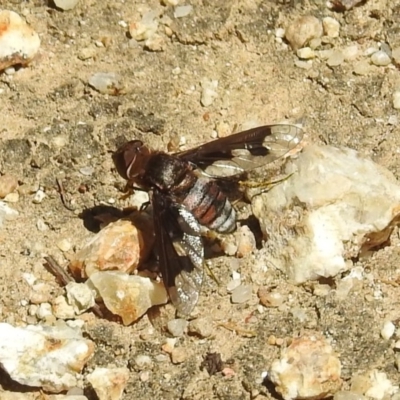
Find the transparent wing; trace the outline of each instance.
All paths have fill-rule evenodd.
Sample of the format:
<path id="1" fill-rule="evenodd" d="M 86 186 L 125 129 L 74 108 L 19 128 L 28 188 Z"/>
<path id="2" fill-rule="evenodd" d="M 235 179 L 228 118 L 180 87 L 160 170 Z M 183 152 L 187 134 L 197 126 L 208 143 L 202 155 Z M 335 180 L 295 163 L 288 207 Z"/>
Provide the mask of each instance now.
<path id="1" fill-rule="evenodd" d="M 204 274 L 204 250 L 203 243 L 200 233 L 200 226 L 194 216 L 181 205 L 176 203 L 172 199 L 155 190 L 152 197 L 156 242 L 159 259 L 159 266 L 162 276 L 164 284 L 168 292 L 170 299 L 180 314 L 189 315 L 197 303 L 203 280 Z"/>
<path id="2" fill-rule="evenodd" d="M 299 144 L 303 137 L 303 132 L 301 128 L 297 126 L 288 124 L 277 124 L 275 125 L 267 125 L 258 127 L 209 142 L 197 147 L 176 154 L 181 158 L 194 164 L 203 170 L 209 175 L 216 177 L 225 177 L 229 176 L 240 175 L 244 172 L 272 162 L 284 156 Z"/>

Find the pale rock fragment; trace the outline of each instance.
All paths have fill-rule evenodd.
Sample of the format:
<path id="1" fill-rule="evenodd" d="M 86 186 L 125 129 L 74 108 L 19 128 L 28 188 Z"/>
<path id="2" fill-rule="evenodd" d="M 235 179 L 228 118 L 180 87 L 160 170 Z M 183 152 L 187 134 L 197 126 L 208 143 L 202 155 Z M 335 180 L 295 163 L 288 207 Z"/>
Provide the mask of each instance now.
<path id="1" fill-rule="evenodd" d="M 181 5 L 183 6 L 179 6 L 175 7 L 174 13 L 174 17 L 177 18 L 182 18 L 188 16 L 193 10 L 193 6 L 189 5 Z"/>
<path id="2" fill-rule="evenodd" d="M 143 15 L 141 21 L 137 22 L 133 22 L 129 24 L 129 32 L 132 38 L 138 41 L 148 40 L 150 38 L 157 32 L 159 22 L 158 21 L 158 16 L 157 12 L 153 11 L 149 11 Z"/>
<path id="3" fill-rule="evenodd" d="M 200 101 L 202 106 L 207 107 L 211 105 L 218 96 L 217 90 L 218 88 L 218 80 L 214 80 L 204 79 L 201 82 L 202 91 L 201 93 L 201 97 Z"/>
<path id="4" fill-rule="evenodd" d="M 255 237 L 253 233 L 247 225 L 243 225 L 236 231 L 234 236 L 236 240 L 237 246 L 236 256 L 240 258 L 244 257 L 252 253 L 256 248 L 256 241 Z"/>
<path id="5" fill-rule="evenodd" d="M 4 202 L 0 201 L 0 229 L 5 221 L 9 220 L 13 220 L 17 218 L 19 214 L 16 210 L 10 207 Z"/>
<path id="6" fill-rule="evenodd" d="M 145 213 L 136 213 L 127 219 L 119 220 L 108 225 L 98 233 L 76 254 L 69 267 L 73 275 L 77 278 L 84 278 L 89 277 L 95 272 L 100 271 L 115 270 L 127 273 L 133 272 L 142 261 L 147 258 L 152 248 L 154 237 L 152 222 L 151 218 Z"/>
<path id="7" fill-rule="evenodd" d="M 291 46 L 294 51 L 308 44 L 312 39 L 321 37 L 323 33 L 323 29 L 321 21 L 317 18 L 313 16 L 304 16 L 299 18 L 293 22 L 286 28 L 285 32 L 285 36 L 287 40 Z"/>
<path id="8" fill-rule="evenodd" d="M 327 36 L 333 38 L 339 37 L 340 25 L 340 23 L 335 19 L 331 17 L 324 17 L 322 21 L 324 33 Z"/>
<path id="9" fill-rule="evenodd" d="M 168 297 L 165 287 L 161 282 L 156 282 L 146 277 L 135 275 L 130 275 L 121 272 L 104 271 L 92 273 L 88 282 L 89 287 L 95 288 L 108 310 L 122 318 L 124 325 L 129 325 L 143 315 L 147 310 L 153 306 L 167 303 Z"/>
<path id="10" fill-rule="evenodd" d="M 269 378 L 275 385 L 277 392 L 280 393 L 285 400 L 304 399 L 321 399 L 331 396 L 340 389 L 342 382 L 340 378 L 341 368 L 341 363 L 331 346 L 323 336 L 317 333 L 314 334 L 308 333 L 293 340 L 289 347 L 282 349 L 280 359 L 273 361 L 268 374 Z"/>
<path id="11" fill-rule="evenodd" d="M 62 10 L 66 11 L 71 10 L 78 4 L 79 0 L 54 0 L 54 4 L 59 8 Z"/>
<path id="12" fill-rule="evenodd" d="M 14 380 L 24 385 L 41 387 L 46 391 L 56 393 L 75 387 L 78 383 L 77 376 L 81 371 L 94 352 L 94 342 L 83 338 L 80 331 L 61 324 L 56 326 L 30 325 L 24 328 L 12 326 L 6 323 L 0 323 L 0 365 L 10 376 Z"/>
<path id="13" fill-rule="evenodd" d="M 383 339 L 388 340 L 394 335 L 396 329 L 394 324 L 390 321 L 386 321 L 383 326 L 381 330 L 381 335 Z"/>
<path id="14" fill-rule="evenodd" d="M 36 55 L 40 46 L 40 40 L 38 35 L 16 12 L 5 10 L 0 10 L 0 71 L 14 65 L 26 65 L 30 63 Z"/>
<path id="15" fill-rule="evenodd" d="M 122 399 L 123 392 L 126 386 L 129 379 L 129 369 L 124 367 L 118 368 L 97 368 L 90 374 L 86 377 L 94 389 L 97 395 L 99 400 L 118 400 Z"/>
<path id="16" fill-rule="evenodd" d="M 377 400 L 382 400 L 388 398 L 388 396 L 393 395 L 399 391 L 399 386 L 394 386 L 387 376 L 385 372 L 379 372 L 378 370 L 374 370 L 370 372 L 368 377 L 370 385 L 369 389 L 365 392 L 365 396 L 372 399 Z"/>
<path id="17" fill-rule="evenodd" d="M 90 77 L 88 81 L 89 85 L 95 89 L 102 94 L 117 95 L 121 94 L 124 88 L 124 85 L 121 78 L 118 74 L 111 72 L 99 72 L 94 74 Z"/>
<path id="18" fill-rule="evenodd" d="M 75 317 L 75 311 L 73 306 L 67 303 L 67 301 L 65 297 L 61 295 L 55 298 L 52 302 L 52 310 L 55 316 L 60 319 L 71 319 Z"/>
<path id="19" fill-rule="evenodd" d="M 75 313 L 78 315 L 84 312 L 93 307 L 95 303 L 94 294 L 93 292 L 86 284 L 82 283 L 71 282 L 66 285 L 66 289 L 68 302 L 73 308 Z"/>
<path id="20" fill-rule="evenodd" d="M 8 195 L 15 191 L 15 190 L 18 186 L 18 182 L 17 178 L 11 175 L 3 175 L 1 176 L 0 177 L 0 198 L 4 198 Z"/>
<path id="21" fill-rule="evenodd" d="M 272 264 L 286 273 L 292 282 L 299 283 L 324 277 L 331 277 L 350 268 L 352 258 L 367 254 L 371 250 L 386 242 L 400 216 L 400 187 L 392 173 L 369 160 L 363 159 L 353 150 L 328 146 L 322 147 L 310 145 L 296 159 L 289 162 L 286 167 L 286 174 L 293 174 L 287 179 L 267 192 L 255 197 L 252 203 L 253 213 L 259 220 L 262 231 L 268 239 L 265 245 Z"/>

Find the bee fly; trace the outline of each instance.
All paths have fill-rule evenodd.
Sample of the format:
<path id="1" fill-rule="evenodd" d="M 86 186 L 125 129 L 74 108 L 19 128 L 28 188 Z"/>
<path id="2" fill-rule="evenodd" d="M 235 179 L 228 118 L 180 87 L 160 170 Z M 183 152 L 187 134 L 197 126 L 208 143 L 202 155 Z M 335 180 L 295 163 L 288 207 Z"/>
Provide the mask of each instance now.
<path id="1" fill-rule="evenodd" d="M 294 125 L 278 124 L 262 126 L 214 140 L 189 150 L 171 154 L 150 149 L 138 140 L 129 141 L 121 146 L 113 155 L 113 161 L 118 172 L 128 183 L 132 187 L 136 185 L 150 192 L 150 200 L 153 207 L 153 214 L 156 244 L 161 275 L 171 301 L 180 314 L 189 315 L 197 303 L 203 280 L 204 249 L 201 234 L 201 227 L 203 226 L 219 233 L 230 233 L 236 229 L 236 214 L 229 199 L 229 191 L 221 189 L 227 184 L 237 185 L 247 171 L 274 161 L 286 154 L 302 140 L 302 130 Z"/>

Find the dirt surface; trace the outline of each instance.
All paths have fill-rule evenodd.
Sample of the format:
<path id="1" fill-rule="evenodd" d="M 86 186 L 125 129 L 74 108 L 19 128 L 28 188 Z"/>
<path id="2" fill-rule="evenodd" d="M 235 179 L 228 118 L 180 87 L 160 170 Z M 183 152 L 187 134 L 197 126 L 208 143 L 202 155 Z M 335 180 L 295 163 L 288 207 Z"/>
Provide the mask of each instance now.
<path id="1" fill-rule="evenodd" d="M 274 32 L 302 15 L 331 16 L 341 23 L 340 36 L 333 41 L 334 48 L 358 43 L 361 58 L 367 49 L 385 41 L 393 48 L 400 45 L 398 25 L 400 10 L 395 1 L 373 0 L 343 13 L 329 10 L 324 1 L 192 1 L 193 13 L 177 20 L 173 15 L 173 7 L 161 5 L 158 1 L 104 1 L 82 0 L 72 11 L 64 12 L 37 0 L 26 2 L 2 0 L 1 7 L 22 14 L 40 35 L 42 43 L 39 56 L 32 65 L 11 75 L 0 74 L 0 173 L 14 175 L 19 181 L 19 200 L 9 205 L 19 212 L 18 218 L 4 224 L 0 231 L 0 320 L 16 325 L 41 323 L 35 315 L 30 315 L 31 289 L 22 274 L 30 273 L 50 287 L 43 301 L 50 301 L 64 291 L 43 266 L 43 257 L 51 253 L 63 266 L 94 232 L 79 215 L 85 210 L 103 204 L 121 208 L 126 204 L 120 199 L 122 182 L 113 168 L 110 154 L 121 137 L 140 139 L 159 149 L 166 149 L 172 137 L 185 137 L 187 147 L 212 139 L 213 130 L 236 131 L 254 122 L 264 124 L 285 120 L 302 121 L 309 142 L 353 147 L 400 177 L 400 133 L 397 123 L 388 123 L 399 116 L 392 104 L 392 94 L 400 80 L 396 67 L 372 67 L 368 74 L 360 76 L 353 73 L 353 60 L 332 68 L 316 58 L 310 70 L 295 66 L 296 55 L 288 45 L 276 39 Z M 84 372 L 92 371 L 95 366 L 129 366 L 131 375 L 124 399 L 278 399 L 277 394 L 262 383 L 261 375 L 279 354 L 279 347 L 270 343 L 271 336 L 284 339 L 294 337 L 306 329 L 318 331 L 331 338 L 342 363 L 343 389 L 349 388 L 352 376 L 375 368 L 386 373 L 393 383 L 399 381 L 392 341 L 383 340 L 379 333 L 386 320 L 397 321 L 399 317 L 399 236 L 396 228 L 389 246 L 374 253 L 368 260 L 356 261 L 369 275 L 340 302 L 334 294 L 335 285 L 344 277 L 340 276 L 328 282 L 333 291 L 326 296 L 315 296 L 312 284 L 296 287 L 286 282 L 284 275 L 270 267 L 256 282 L 264 280 L 264 286 L 277 288 L 286 297 L 285 307 L 260 309 L 257 291 L 259 284 L 251 281 L 254 262 L 264 262 L 258 252 L 236 261 L 226 256 L 211 258 L 210 265 L 220 284 L 208 277 L 195 313 L 198 318 L 209 318 L 214 334 L 206 339 L 186 334 L 175 343 L 184 353 L 183 361 L 174 365 L 161 348 L 169 334 L 152 326 L 147 315 L 130 327 L 86 313 L 84 331 L 97 344 L 97 350 Z M 155 10 L 171 19 L 169 32 L 161 22 L 157 32 L 161 37 L 161 51 L 151 51 L 129 37 L 127 24 L 139 21 L 146 10 Z M 118 97 L 101 94 L 88 85 L 89 76 L 97 72 L 114 72 L 121 76 L 125 89 Z M 235 265 L 245 282 L 253 285 L 253 297 L 246 304 L 232 304 L 226 289 Z M 236 374 L 228 378 L 220 373 L 211 376 L 199 367 L 208 352 L 217 352 Z M 201 105 L 201 82 L 204 78 L 218 81 L 218 96 L 208 108 Z M 71 212 L 62 205 L 55 178 L 61 180 L 75 210 Z M 143 371 L 134 362 L 138 355 L 149 355 L 153 363 Z M 3 374 L 0 379 L 4 389 L 28 391 L 13 383 Z M 35 205 L 34 194 L 41 187 L 47 196 Z M 58 245 L 63 239 L 71 243 L 71 249 L 63 252 Z M 93 167 L 93 173 L 86 177 L 81 171 L 85 167 Z M 173 319 L 172 306 L 166 306 L 166 312 Z M 94 393 L 87 389 L 88 399 L 95 399 Z"/>

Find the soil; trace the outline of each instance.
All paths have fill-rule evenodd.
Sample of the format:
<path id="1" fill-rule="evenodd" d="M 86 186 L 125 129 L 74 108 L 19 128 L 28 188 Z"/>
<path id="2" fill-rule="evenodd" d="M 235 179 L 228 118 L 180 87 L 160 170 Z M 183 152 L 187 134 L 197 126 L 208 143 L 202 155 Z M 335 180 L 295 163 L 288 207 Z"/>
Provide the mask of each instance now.
<path id="1" fill-rule="evenodd" d="M 83 211 L 101 205 L 123 208 L 125 204 L 120 198 L 123 183 L 112 166 L 111 152 L 122 139 L 137 138 L 158 149 L 166 150 L 171 139 L 184 136 L 187 148 L 211 139 L 215 129 L 237 131 L 251 123 L 302 122 L 308 142 L 353 148 L 387 168 L 398 178 L 400 173 L 400 132 L 397 124 L 388 123 L 399 116 L 392 103 L 392 95 L 400 81 L 396 67 L 372 67 L 367 75 L 354 75 L 352 60 L 332 68 L 316 58 L 310 70 L 295 66 L 296 54 L 289 46 L 275 37 L 275 31 L 302 15 L 331 16 L 341 23 L 340 37 L 333 40 L 336 47 L 358 44 L 362 52 L 385 41 L 393 48 L 400 45 L 398 26 L 400 7 L 390 0 L 371 0 L 344 12 L 329 10 L 324 1 L 308 0 L 291 2 L 260 0 L 216 1 L 192 0 L 193 13 L 176 20 L 171 6 L 164 6 L 158 1 L 104 1 L 82 0 L 72 11 L 62 11 L 40 0 L 25 1 L 3 0 L 1 6 L 22 14 L 40 35 L 42 43 L 39 57 L 29 66 L 12 75 L 0 74 L 0 173 L 14 175 L 19 181 L 19 200 L 9 205 L 19 212 L 18 218 L 4 224 L 0 231 L 0 321 L 17 325 L 41 323 L 30 311 L 31 288 L 22 275 L 31 272 L 38 281 L 49 285 L 46 302 L 64 292 L 55 279 L 44 267 L 44 256 L 52 254 L 63 266 L 96 230 L 82 219 Z M 262 374 L 279 355 L 280 347 L 271 343 L 271 336 L 287 340 L 310 328 L 329 337 L 342 363 L 343 390 L 350 388 L 352 376 L 375 369 L 386 373 L 393 383 L 398 381 L 393 342 L 382 339 L 380 332 L 385 321 L 397 322 L 399 315 L 400 238 L 396 227 L 389 245 L 373 253 L 370 258 L 353 262 L 368 272 L 371 279 L 364 280 L 341 302 L 333 295 L 319 297 L 313 294 L 313 284 L 294 286 L 287 282 L 284 275 L 270 267 L 266 274 L 265 286 L 276 287 L 288 299 L 287 307 L 260 309 L 256 285 L 251 279 L 251 265 L 262 256 L 258 251 L 236 262 L 244 282 L 253 285 L 253 297 L 246 304 L 232 304 L 226 288 L 231 279 L 232 258 L 226 256 L 210 258 L 209 264 L 219 282 L 207 277 L 195 312 L 197 317 L 212 319 L 213 335 L 205 339 L 185 334 L 175 344 L 186 352 L 183 362 L 174 364 L 161 348 L 169 334 L 162 329 L 154 329 L 147 315 L 129 327 L 89 313 L 85 315 L 85 334 L 96 342 L 97 350 L 83 373 L 112 364 L 131 368 L 131 376 L 124 399 L 280 399 L 273 389 L 262 382 Z M 161 51 L 152 51 L 130 38 L 126 24 L 137 22 L 148 9 L 171 18 L 171 36 L 166 35 L 163 23 L 158 28 L 162 41 Z M 125 89 L 115 96 L 101 94 L 88 85 L 89 77 L 97 72 L 114 72 L 122 78 Z M 217 353 L 236 374 L 228 378 L 218 372 L 211 376 L 201 366 L 208 353 Z M 218 96 L 208 108 L 200 104 L 202 79 L 218 80 Z M 143 354 L 151 357 L 154 363 L 143 373 L 135 364 L 135 357 Z M 31 390 L 13 383 L 2 372 L 0 381 L 4 389 L 25 392 Z M 55 178 L 61 182 L 74 211 L 66 208 L 61 201 Z M 41 203 L 33 203 L 34 194 L 41 187 L 46 195 Z M 63 239 L 72 244 L 71 250 L 62 251 L 58 245 Z M 173 308 L 167 305 L 161 312 L 173 319 Z M 342 275 L 326 282 L 334 289 Z M 81 173 L 83 167 L 94 168 L 90 177 Z M 86 388 L 88 399 L 96 399 L 94 393 Z M 298 318 L 294 309 L 304 311 L 304 318 Z M 34 389 L 33 398 L 41 395 Z"/>

